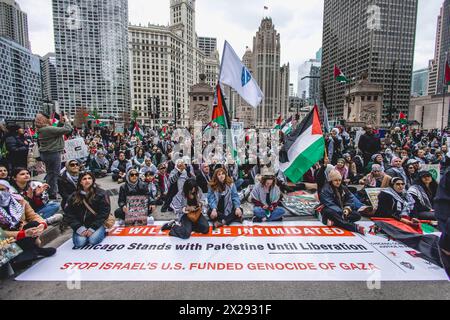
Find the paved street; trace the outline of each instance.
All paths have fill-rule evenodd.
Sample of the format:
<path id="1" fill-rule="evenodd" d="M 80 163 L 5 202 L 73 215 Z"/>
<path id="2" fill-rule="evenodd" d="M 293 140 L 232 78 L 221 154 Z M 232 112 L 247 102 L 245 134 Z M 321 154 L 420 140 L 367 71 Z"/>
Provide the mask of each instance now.
<path id="1" fill-rule="evenodd" d="M 238 299 L 272 299 L 279 300 L 302 299 L 417 299 L 450 299 L 450 285 L 446 282 L 382 282 L 380 290 L 369 290 L 367 284 L 363 282 L 235 282 L 202 282 L 198 283 L 188 282 L 94 282 L 83 282 L 80 289 L 69 290 L 67 283 L 61 282 L 56 283 L 52 282 L 47 283 L 19 282 L 10 279 L 0 283 L 0 299 L 102 299 L 155 299 L 159 300 L 174 299 L 188 299 L 201 300 L 216 299 L 223 300 Z M 67 231 L 48 245 L 58 247 L 71 238 L 71 232 Z M 104 189 L 113 191 L 118 189 L 118 185 L 106 178 L 98 182 Z M 157 213 L 156 220 L 170 220 L 174 215 Z M 117 195 L 112 195 L 112 204 L 117 205 Z M 291 217 L 287 220 L 295 220 L 300 218 Z"/>

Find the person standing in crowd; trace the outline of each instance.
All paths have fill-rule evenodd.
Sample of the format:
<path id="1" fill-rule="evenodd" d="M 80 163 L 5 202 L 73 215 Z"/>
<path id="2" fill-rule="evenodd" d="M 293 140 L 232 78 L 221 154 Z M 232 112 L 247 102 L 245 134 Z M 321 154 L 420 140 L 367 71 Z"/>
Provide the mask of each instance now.
<path id="1" fill-rule="evenodd" d="M 380 138 L 376 137 L 374 133 L 373 127 L 371 125 L 367 125 L 365 129 L 365 134 L 361 136 L 358 144 L 358 148 L 362 151 L 365 165 L 367 165 L 370 161 L 373 155 L 378 154 L 381 150 L 381 142 Z"/>
<path id="2" fill-rule="evenodd" d="M 21 167 L 22 168 L 28 168 L 28 155 L 30 147 L 28 142 L 25 138 L 24 129 L 17 125 L 8 126 L 8 133 L 5 140 L 7 152 L 7 160 L 9 164 L 9 170 L 11 171 L 15 168 Z"/>
<path id="3" fill-rule="evenodd" d="M 118 159 L 114 161 L 111 167 L 112 177 L 113 181 L 117 182 L 120 184 L 124 182 L 126 177 L 126 173 L 132 166 L 130 161 L 126 159 L 126 157 L 125 152 L 120 151 L 122 152 L 119 152 Z"/>
<path id="4" fill-rule="evenodd" d="M 225 225 L 229 225 L 235 222 L 243 223 L 243 210 L 240 208 L 241 204 L 239 195 L 232 179 L 228 175 L 226 170 L 222 168 L 218 168 L 215 172 L 209 184 L 208 198 L 208 214 L 216 229 Z"/>
<path id="5" fill-rule="evenodd" d="M 361 208 L 356 205 L 360 201 L 357 201 L 354 195 L 349 191 L 347 187 L 342 184 L 342 176 L 338 171 L 332 170 L 328 175 L 328 183 L 323 188 L 320 194 L 320 201 L 323 206 L 321 211 L 322 221 L 325 225 L 332 226 L 336 226 L 352 232 L 356 232 L 365 236 L 366 231 L 364 227 L 354 223 L 361 219 L 361 215 L 358 212 Z"/>
<path id="6" fill-rule="evenodd" d="M 4 231 L 6 238 L 14 238 L 17 244 L 23 251 L 20 255 L 16 257 L 10 262 L 15 271 L 31 266 L 32 262 L 42 257 L 48 257 L 53 256 L 56 252 L 56 248 L 42 248 L 40 238 L 47 227 L 46 221 L 36 213 L 34 211 L 27 201 L 23 199 L 20 195 L 15 195 L 11 193 L 12 187 L 6 180 L 0 180 L 0 228 Z"/>
<path id="7" fill-rule="evenodd" d="M 60 121 L 61 127 L 53 127 L 50 119 L 42 114 L 38 114 L 35 120 L 35 124 L 37 128 L 39 148 L 40 156 L 46 167 L 46 181 L 50 187 L 48 191 L 50 200 L 57 200 L 58 187 L 57 182 L 61 168 L 61 155 L 65 148 L 64 135 L 70 135 L 73 129 L 69 121 L 66 116 L 62 117 Z"/>
<path id="8" fill-rule="evenodd" d="M 414 202 L 413 216 L 421 220 L 436 220 L 435 213 L 433 207 L 434 199 L 436 195 L 438 187 L 437 182 L 433 178 L 430 172 L 426 171 L 420 171 L 418 177 L 418 178 L 412 186 L 408 190 L 408 192 L 412 197 L 415 203 Z"/>
<path id="9" fill-rule="evenodd" d="M 95 176 L 92 173 L 88 172 L 80 175 L 76 191 L 69 199 L 65 211 L 65 222 L 73 229 L 73 238 L 74 248 L 78 249 L 88 244 L 93 245 L 101 243 L 106 236 L 106 231 L 104 225 L 109 216 L 111 208 L 109 198 L 105 191 L 101 190 L 96 184 Z"/>
<path id="10" fill-rule="evenodd" d="M 125 220 L 128 212 L 128 205 L 127 198 L 133 196 L 148 196 L 148 208 L 147 215 L 149 218 L 156 209 L 156 207 L 152 204 L 154 200 L 150 196 L 148 185 L 144 182 L 140 180 L 140 175 L 138 169 L 131 169 L 127 172 L 126 179 L 126 183 L 120 187 L 118 203 L 118 208 L 115 212 L 115 217 L 121 220 Z"/>
<path id="11" fill-rule="evenodd" d="M 171 204 L 172 208 L 177 215 L 178 221 L 174 220 L 164 225 L 161 230 L 164 231 L 170 230 L 169 235 L 175 237 L 183 239 L 189 239 L 193 231 L 202 234 L 208 234 L 210 230 L 210 227 L 207 220 L 202 213 L 204 205 L 202 201 L 203 195 L 194 178 L 186 180 L 182 189 L 173 200 Z"/>
<path id="12" fill-rule="evenodd" d="M 254 205 L 253 213 L 254 215 L 253 222 L 282 221 L 283 217 L 286 213 L 284 209 L 280 207 L 281 201 L 281 192 L 280 188 L 276 184 L 276 177 L 272 175 L 266 175 L 262 176 L 260 183 L 257 184 L 251 193 L 251 200 Z"/>
<path id="13" fill-rule="evenodd" d="M 67 161 L 65 166 L 66 170 L 64 172 L 58 179 L 58 185 L 59 193 L 62 198 L 61 204 L 61 208 L 65 208 L 67 201 L 72 194 L 76 191 L 79 176 L 80 172 L 80 164 L 77 160 L 73 159 L 68 161 Z"/>
<path id="14" fill-rule="evenodd" d="M 441 179 L 434 202 L 435 215 L 438 221 L 440 231 L 442 232 L 439 243 L 441 260 L 443 264 L 445 270 L 450 280 L 450 170 L 447 170 Z"/>
<path id="15" fill-rule="evenodd" d="M 40 215 L 44 219 L 48 225 L 52 225 L 62 220 L 62 214 L 58 214 L 60 207 L 60 203 L 49 201 L 47 191 L 49 187 L 48 184 L 43 184 L 39 182 L 32 182 L 30 172 L 24 168 L 15 168 L 12 173 L 12 187 L 11 192 L 19 194 L 30 204 L 34 211 Z"/>

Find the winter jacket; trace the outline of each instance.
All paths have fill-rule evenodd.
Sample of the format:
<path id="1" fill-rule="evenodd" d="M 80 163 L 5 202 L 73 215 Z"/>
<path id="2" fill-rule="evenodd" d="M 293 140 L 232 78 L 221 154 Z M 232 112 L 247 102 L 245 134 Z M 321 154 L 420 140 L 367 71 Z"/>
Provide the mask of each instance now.
<path id="1" fill-rule="evenodd" d="M 57 182 L 58 186 L 58 191 L 62 198 L 61 204 L 61 208 L 63 208 L 64 209 L 70 196 L 76 191 L 76 184 L 69 180 L 67 176 L 68 175 L 67 171 L 59 177 L 58 178 Z"/>
<path id="2" fill-rule="evenodd" d="M 23 137 L 15 136 L 10 136 L 6 138 L 5 142 L 8 153 L 7 157 L 9 162 L 12 166 L 14 168 L 20 167 L 27 168 L 27 162 L 28 158 L 29 146 L 25 144 L 25 140 Z"/>
<path id="3" fill-rule="evenodd" d="M 150 202 L 154 200 L 150 198 L 148 186 L 145 182 L 139 181 L 134 191 L 131 191 L 130 188 L 127 183 L 123 185 L 120 187 L 118 204 L 119 208 L 122 208 L 127 205 L 127 197 L 134 196 L 147 196 L 150 204 Z"/>
<path id="4" fill-rule="evenodd" d="M 343 209 L 347 207 L 351 208 L 354 211 L 360 209 L 356 204 L 355 197 L 349 190 L 348 188 L 342 185 L 339 189 L 339 191 L 342 196 L 342 204 L 339 200 L 330 183 L 326 183 L 321 191 L 320 196 L 320 201 L 325 207 L 334 211 L 342 215 L 343 213 Z"/>
<path id="5" fill-rule="evenodd" d="M 38 129 L 39 141 L 39 150 L 42 154 L 44 152 L 51 153 L 56 152 L 60 152 L 64 151 L 65 145 L 63 136 L 71 134 L 73 129 L 71 125 L 66 122 L 63 127 L 57 127 L 49 126 L 42 128 Z"/>

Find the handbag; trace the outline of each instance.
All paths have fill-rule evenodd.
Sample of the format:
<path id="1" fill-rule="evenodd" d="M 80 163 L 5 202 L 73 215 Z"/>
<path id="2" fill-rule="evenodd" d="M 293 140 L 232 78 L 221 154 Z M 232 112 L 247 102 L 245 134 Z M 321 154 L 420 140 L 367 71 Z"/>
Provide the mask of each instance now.
<path id="1" fill-rule="evenodd" d="M 197 223 L 202 215 L 202 209 L 200 206 L 197 210 L 193 211 L 189 211 L 187 212 L 187 216 L 190 221 L 194 223 Z"/>
<path id="2" fill-rule="evenodd" d="M 108 217 L 105 221 L 104 223 L 104 227 L 107 229 L 110 229 L 114 227 L 116 220 L 115 222 L 115 217 L 114 215 L 110 213 Z M 96 216 L 97 214 L 87 202 L 84 198 L 83 203 L 88 210 L 94 215 Z"/>

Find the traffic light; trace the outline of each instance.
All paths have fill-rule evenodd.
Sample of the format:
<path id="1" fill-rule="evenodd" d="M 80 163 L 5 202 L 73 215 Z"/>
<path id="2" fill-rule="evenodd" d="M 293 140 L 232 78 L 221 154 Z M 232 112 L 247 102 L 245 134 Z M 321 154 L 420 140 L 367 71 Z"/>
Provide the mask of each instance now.
<path id="1" fill-rule="evenodd" d="M 179 103 L 177 103 L 177 111 L 178 119 L 181 119 L 181 104 Z"/>

